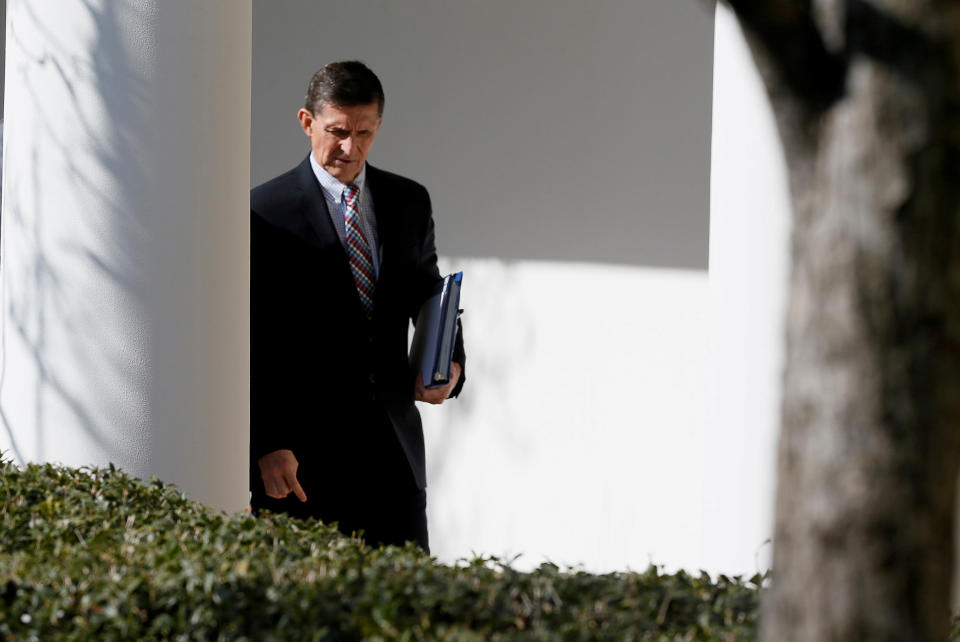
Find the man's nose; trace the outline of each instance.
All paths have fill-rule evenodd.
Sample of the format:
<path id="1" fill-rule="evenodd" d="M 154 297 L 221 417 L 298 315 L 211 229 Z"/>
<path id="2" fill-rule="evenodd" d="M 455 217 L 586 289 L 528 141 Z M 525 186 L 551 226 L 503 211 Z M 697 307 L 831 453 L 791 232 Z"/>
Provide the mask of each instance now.
<path id="1" fill-rule="evenodd" d="M 341 145 L 341 150 L 345 156 L 350 156 L 354 148 L 354 141 L 352 136 L 348 136 L 342 140 Z"/>

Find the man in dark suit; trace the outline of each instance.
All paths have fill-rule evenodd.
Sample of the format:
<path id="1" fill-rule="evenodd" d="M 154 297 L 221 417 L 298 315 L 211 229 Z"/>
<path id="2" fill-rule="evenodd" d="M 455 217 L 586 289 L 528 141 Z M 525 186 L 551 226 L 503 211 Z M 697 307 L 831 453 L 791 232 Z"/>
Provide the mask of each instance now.
<path id="1" fill-rule="evenodd" d="M 365 163 L 382 121 L 384 94 L 378 78 L 361 62 L 328 63 L 312 77 L 298 120 L 311 143 L 311 154 L 295 168 L 251 191 L 251 507 L 338 523 L 342 533 L 363 530 L 368 544 L 399 544 L 412 540 L 428 551 L 423 433 L 415 400 L 438 404 L 459 393 L 465 380 L 462 332 L 458 332 L 450 384 L 426 389 L 407 362 L 408 325 L 439 282 L 430 198 L 423 186 Z"/>

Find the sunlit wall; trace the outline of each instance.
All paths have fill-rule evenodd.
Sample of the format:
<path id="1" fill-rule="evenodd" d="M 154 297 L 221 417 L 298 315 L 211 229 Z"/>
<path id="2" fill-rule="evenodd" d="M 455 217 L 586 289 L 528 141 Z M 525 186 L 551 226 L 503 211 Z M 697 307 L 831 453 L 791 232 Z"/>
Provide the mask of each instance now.
<path id="1" fill-rule="evenodd" d="M 197 5 L 186 0 L 64 0 L 55 4 L 11 0 L 7 4 L 7 29 L 2 231 L 0 242 L 0 451 L 15 461 L 57 462 L 72 466 L 114 464 L 139 477 L 157 476 L 218 509 L 239 510 L 246 506 L 249 363 L 249 108 L 252 11 L 250 1 L 218 0 Z M 207 120 L 226 104 L 231 109 Z"/>

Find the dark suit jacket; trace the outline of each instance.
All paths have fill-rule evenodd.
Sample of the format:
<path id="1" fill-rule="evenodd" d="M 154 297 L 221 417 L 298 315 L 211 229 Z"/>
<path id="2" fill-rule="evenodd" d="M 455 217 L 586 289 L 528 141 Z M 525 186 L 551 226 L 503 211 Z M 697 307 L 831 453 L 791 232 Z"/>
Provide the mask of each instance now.
<path id="1" fill-rule="evenodd" d="M 366 179 L 373 199 L 379 240 L 382 250 L 372 321 L 368 321 L 361 306 L 345 252 L 330 218 L 323 194 L 308 157 L 295 168 L 251 191 L 251 486 L 255 493 L 264 491 L 256 460 L 278 449 L 292 449 L 302 470 L 316 464 L 315 456 L 331 443 L 332 431 L 350 429 L 352 404 L 379 404 L 386 410 L 419 489 L 425 486 L 424 444 L 420 416 L 414 404 L 414 375 L 407 356 L 407 327 L 439 280 L 430 199 L 426 189 L 418 183 L 368 165 Z M 461 331 L 458 336 L 454 360 L 466 366 Z M 458 394 L 466 378 L 463 373 L 454 394 Z"/>

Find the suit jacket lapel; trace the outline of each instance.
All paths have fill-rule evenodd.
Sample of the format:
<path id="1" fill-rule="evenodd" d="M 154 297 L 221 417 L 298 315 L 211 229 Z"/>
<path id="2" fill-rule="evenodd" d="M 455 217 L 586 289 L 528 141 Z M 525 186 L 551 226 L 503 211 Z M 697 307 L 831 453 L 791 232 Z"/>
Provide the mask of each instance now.
<path id="1" fill-rule="evenodd" d="M 323 247 L 336 243 L 342 249 L 342 244 L 331 220 L 325 197 L 314 173 L 308 156 L 297 168 L 299 182 L 303 197 L 303 215 L 307 223 L 314 232 L 318 246 Z M 345 250 L 343 256 L 345 263 L 347 260 Z"/>
<path id="2" fill-rule="evenodd" d="M 389 268 L 391 254 L 395 246 L 395 224 L 397 218 L 393 211 L 397 204 L 395 200 L 389 192 L 389 187 L 384 180 L 383 172 L 367 163 L 367 181 L 373 201 L 374 212 L 377 228 L 377 233 L 382 250 L 380 254 L 380 272 L 378 280 L 382 280 L 385 265 Z"/>

